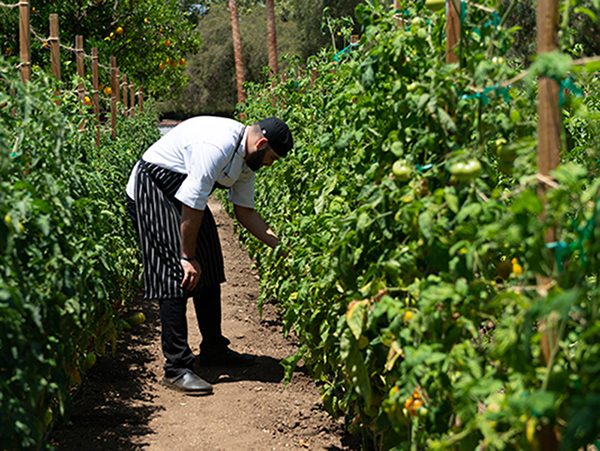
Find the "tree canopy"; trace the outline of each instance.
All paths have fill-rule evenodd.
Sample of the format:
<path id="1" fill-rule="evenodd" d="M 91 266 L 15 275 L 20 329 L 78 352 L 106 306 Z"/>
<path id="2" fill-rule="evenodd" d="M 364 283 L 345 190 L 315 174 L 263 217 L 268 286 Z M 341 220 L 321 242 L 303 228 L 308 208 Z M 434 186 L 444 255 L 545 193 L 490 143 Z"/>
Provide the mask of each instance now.
<path id="1" fill-rule="evenodd" d="M 50 53 L 44 43 L 49 35 L 49 15 L 54 13 L 59 15 L 60 41 L 62 46 L 61 61 L 74 60 L 68 49 L 74 47 L 75 36 L 83 35 L 85 52 L 90 55 L 92 47 L 98 47 L 100 65 L 109 66 L 110 57 L 116 57 L 120 72 L 127 74 L 129 79 L 144 86 L 145 90 L 158 97 L 180 89 L 185 83 L 185 55 L 196 53 L 200 43 L 195 25 L 198 8 L 185 0 L 166 0 L 159 2 L 151 0 L 126 0 L 122 1 L 100 0 L 31 0 L 30 24 L 37 38 L 32 39 L 32 63 L 49 69 Z M 0 8 L 0 45 L 7 56 L 19 54 L 19 14 L 17 8 Z M 75 70 L 74 65 L 62 64 L 65 75 Z"/>

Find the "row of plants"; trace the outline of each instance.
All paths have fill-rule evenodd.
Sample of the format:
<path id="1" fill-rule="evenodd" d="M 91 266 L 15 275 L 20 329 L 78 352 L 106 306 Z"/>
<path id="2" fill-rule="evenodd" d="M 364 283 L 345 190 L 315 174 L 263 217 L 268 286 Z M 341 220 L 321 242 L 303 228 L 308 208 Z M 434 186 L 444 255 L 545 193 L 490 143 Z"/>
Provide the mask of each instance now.
<path id="1" fill-rule="evenodd" d="M 522 83 L 505 83 L 524 69 L 522 62 L 508 59 L 513 30 L 503 27 L 512 12 L 493 2 L 482 2 L 495 13 L 465 3 L 457 64 L 446 64 L 444 11 L 432 13 L 419 2 L 402 1 L 398 12 L 375 0 L 356 8 L 362 30 L 360 44 L 340 55 L 323 52 L 305 65 L 292 66 L 286 81 L 270 91 L 268 86 L 247 84 L 248 101 L 239 107 L 250 123 L 274 114 L 290 123 L 296 142 L 293 154 L 257 176 L 257 208 L 282 238 L 288 257 L 282 258 L 242 234 L 260 270 L 262 290 L 259 307 L 271 296 L 277 300 L 287 332 L 294 331 L 303 346 L 285 361 L 288 377 L 302 359 L 321 386 L 324 405 L 333 416 L 344 416 L 351 431 L 363 433 L 365 445 L 383 449 L 550 449 L 539 442 L 549 436 L 559 437 L 562 449 L 574 449 L 597 441 L 600 425 L 600 322 L 598 315 L 600 252 L 599 110 L 596 64 L 574 65 L 567 49 L 535 59 Z M 537 78 L 544 74 L 561 82 L 562 138 L 561 164 L 544 183 L 537 177 Z M 563 27 L 568 27 L 570 11 L 582 12 L 574 2 L 561 9 Z M 556 241 L 546 244 L 544 234 L 556 229 Z M 542 183 L 547 191 L 544 199 L 540 195 Z"/>
<path id="2" fill-rule="evenodd" d="M 72 396 L 98 355 L 114 352 L 118 334 L 123 327 L 122 309 L 138 287 L 141 269 L 136 251 L 136 239 L 129 225 L 124 203 L 124 189 L 130 169 L 144 149 L 157 138 L 156 119 L 150 114 L 118 119 L 117 139 L 110 140 L 110 130 L 102 132 L 102 146 L 95 146 L 95 121 L 76 94 L 76 82 L 62 84 L 60 97 L 56 97 L 57 85 L 42 72 L 34 70 L 34 80 L 25 84 L 21 82 L 13 61 L 0 60 L 0 218 L 0 312 L 0 449 L 41 449 L 47 446 L 45 438 L 55 419 L 68 416 Z M 86 129 L 83 133 L 78 129 L 83 120 Z"/>

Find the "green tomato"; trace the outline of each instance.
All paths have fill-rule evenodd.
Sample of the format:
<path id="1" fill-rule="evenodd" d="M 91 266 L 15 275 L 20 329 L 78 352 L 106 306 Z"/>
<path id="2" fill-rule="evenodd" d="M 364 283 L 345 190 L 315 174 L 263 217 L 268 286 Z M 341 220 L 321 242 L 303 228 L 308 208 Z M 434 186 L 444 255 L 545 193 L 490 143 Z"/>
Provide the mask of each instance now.
<path id="1" fill-rule="evenodd" d="M 421 39 L 422 39 L 426 38 L 427 34 L 427 32 L 425 28 L 419 27 L 417 31 L 417 36 Z"/>
<path id="2" fill-rule="evenodd" d="M 417 89 L 418 85 L 415 81 L 407 86 L 407 90 L 410 92 L 411 92 Z"/>
<path id="3" fill-rule="evenodd" d="M 479 161 L 475 159 L 473 159 L 467 162 L 457 162 L 453 164 L 450 169 L 451 174 L 455 176 L 458 180 L 464 182 L 469 181 L 473 179 L 478 176 L 481 169 L 481 165 Z"/>
<path id="4" fill-rule="evenodd" d="M 503 160 L 498 160 L 498 170 L 507 175 L 512 175 L 514 169 L 513 164 L 513 162 L 508 162 L 502 161 Z"/>
<path id="5" fill-rule="evenodd" d="M 436 11 L 440 10 L 445 7 L 446 3 L 446 0 L 425 0 L 425 5 L 428 9 L 432 11 Z"/>
<path id="6" fill-rule="evenodd" d="M 504 143 L 497 147 L 497 155 L 500 161 L 507 163 L 512 163 L 516 159 L 517 155 L 517 151 L 516 146 Z"/>
<path id="7" fill-rule="evenodd" d="M 400 181 L 405 182 L 409 180 L 413 169 L 409 166 L 405 160 L 400 159 L 393 164 L 392 169 L 394 175 L 396 179 Z"/>
<path id="8" fill-rule="evenodd" d="M 145 317 L 144 313 L 140 312 L 138 312 L 133 314 L 129 317 L 128 321 L 131 326 L 138 326 L 144 322 L 146 318 Z"/>
<path id="9" fill-rule="evenodd" d="M 84 363 L 84 370 L 86 371 L 90 369 L 96 362 L 96 356 L 94 352 L 90 352 L 86 357 Z"/>

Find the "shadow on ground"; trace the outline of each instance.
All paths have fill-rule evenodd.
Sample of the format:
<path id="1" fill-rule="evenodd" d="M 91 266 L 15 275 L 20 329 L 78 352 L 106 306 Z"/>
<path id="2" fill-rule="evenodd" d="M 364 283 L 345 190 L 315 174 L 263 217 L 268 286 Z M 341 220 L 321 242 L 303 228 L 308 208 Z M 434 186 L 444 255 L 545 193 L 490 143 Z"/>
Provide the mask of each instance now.
<path id="1" fill-rule="evenodd" d="M 158 310 L 154 303 L 137 298 L 129 307 L 129 313 L 125 313 L 124 317 L 139 309 L 146 314 L 146 322 L 130 331 L 124 332 L 122 338 L 118 340 L 116 356 L 108 355 L 98 357 L 97 362 L 88 372 L 83 382 L 81 389 L 75 397 L 69 418 L 58 423 L 50 435 L 50 443 L 64 451 L 136 450 L 144 448 L 144 437 L 154 433 L 149 427 L 150 420 L 164 408 L 150 404 L 155 396 L 148 388 L 150 382 L 155 382 L 156 377 L 148 368 L 149 363 L 155 359 L 150 347 L 160 332 Z"/>

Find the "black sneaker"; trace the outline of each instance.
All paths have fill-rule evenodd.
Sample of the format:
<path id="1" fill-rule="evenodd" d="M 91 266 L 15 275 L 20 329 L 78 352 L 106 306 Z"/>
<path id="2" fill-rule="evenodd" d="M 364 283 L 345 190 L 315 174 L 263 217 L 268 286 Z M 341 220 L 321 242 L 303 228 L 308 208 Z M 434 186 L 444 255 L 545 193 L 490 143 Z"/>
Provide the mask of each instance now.
<path id="1" fill-rule="evenodd" d="M 215 366 L 232 367 L 242 367 L 251 365 L 256 362 L 256 356 L 251 354 L 235 352 L 227 347 L 222 353 L 201 353 L 197 358 L 196 364 L 201 367 Z"/>

